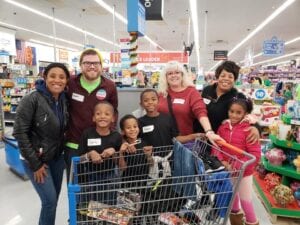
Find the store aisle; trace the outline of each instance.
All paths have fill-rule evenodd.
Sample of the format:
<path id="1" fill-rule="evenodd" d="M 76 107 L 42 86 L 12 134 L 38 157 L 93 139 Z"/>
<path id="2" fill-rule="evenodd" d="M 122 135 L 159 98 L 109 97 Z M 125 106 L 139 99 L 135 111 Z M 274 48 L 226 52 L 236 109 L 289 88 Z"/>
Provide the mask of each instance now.
<path id="1" fill-rule="evenodd" d="M 0 219 L 0 225 L 34 225 L 38 224 L 38 217 L 40 208 L 40 203 L 38 197 L 34 191 L 29 181 L 24 181 L 20 178 L 12 173 L 9 169 L 5 161 L 5 153 L 3 147 L 0 150 L 0 210 L 1 214 Z M 64 180 L 64 183 L 57 211 L 56 225 L 67 225 L 68 213 L 67 190 L 66 184 Z M 271 223 L 265 209 L 254 193 L 254 202 L 257 214 L 260 220 L 260 224 L 265 225 L 271 225 Z M 275 224 L 285 224 L 279 221 Z"/>

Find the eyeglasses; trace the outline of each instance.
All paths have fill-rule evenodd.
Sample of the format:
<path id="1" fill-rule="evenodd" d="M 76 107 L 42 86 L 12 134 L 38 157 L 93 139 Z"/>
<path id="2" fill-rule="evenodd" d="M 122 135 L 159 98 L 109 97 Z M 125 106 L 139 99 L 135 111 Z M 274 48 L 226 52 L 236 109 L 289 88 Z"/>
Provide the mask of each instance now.
<path id="1" fill-rule="evenodd" d="M 93 65 L 95 67 L 97 67 L 101 65 L 101 62 L 92 62 L 86 61 L 81 63 L 84 64 L 82 65 L 89 67 L 91 67 Z"/>
<path id="2" fill-rule="evenodd" d="M 181 74 L 183 72 L 179 71 L 169 71 L 165 74 L 168 76 Z"/>

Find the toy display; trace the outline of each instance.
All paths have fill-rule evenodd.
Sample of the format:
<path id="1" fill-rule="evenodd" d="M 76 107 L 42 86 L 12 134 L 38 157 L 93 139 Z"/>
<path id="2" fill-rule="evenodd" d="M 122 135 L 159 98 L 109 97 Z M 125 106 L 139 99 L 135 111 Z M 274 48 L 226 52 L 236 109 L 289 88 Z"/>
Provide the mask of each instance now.
<path id="1" fill-rule="evenodd" d="M 281 177 L 275 173 L 269 173 L 265 176 L 264 180 L 267 190 L 269 191 L 271 190 L 281 183 Z"/>
<path id="2" fill-rule="evenodd" d="M 277 204 L 284 208 L 289 204 L 293 202 L 294 201 L 294 197 L 293 196 L 292 191 L 289 187 L 282 184 L 279 184 L 281 185 L 277 185 L 273 190 L 272 188 L 271 193 Z"/>
<path id="3" fill-rule="evenodd" d="M 275 166 L 281 166 L 283 161 L 286 159 L 286 156 L 284 152 L 283 151 L 283 150 L 276 148 L 274 148 L 272 149 L 268 151 L 267 151 L 265 155 L 269 162 L 271 164 Z"/>

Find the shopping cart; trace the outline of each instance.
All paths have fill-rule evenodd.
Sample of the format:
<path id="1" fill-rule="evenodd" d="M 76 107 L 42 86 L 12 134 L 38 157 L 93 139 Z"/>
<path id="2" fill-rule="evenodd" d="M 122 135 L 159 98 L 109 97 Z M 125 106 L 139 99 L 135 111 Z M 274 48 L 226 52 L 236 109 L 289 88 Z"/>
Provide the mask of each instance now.
<path id="1" fill-rule="evenodd" d="M 85 161 L 78 157 L 72 158 L 71 177 L 68 185 L 69 207 L 70 225 L 110 225 L 114 224 L 127 225 L 148 225 L 165 224 L 169 225 L 206 224 L 226 224 L 228 219 L 233 199 L 243 175 L 244 170 L 247 166 L 255 161 L 255 157 L 224 142 L 218 143 L 232 150 L 236 154 L 228 154 L 219 148 L 211 146 L 204 140 L 196 140 L 193 144 L 184 145 L 175 140 L 174 145 L 153 148 L 151 158 L 145 156 L 143 150 L 139 149 L 134 155 L 129 154 L 124 157 L 127 167 L 118 168 L 119 155 L 106 160 L 106 166 L 104 163 L 96 165 Z M 215 151 L 219 151 L 226 155 L 230 160 L 231 169 L 207 173 L 204 156 L 210 147 Z M 238 159 L 247 157 L 247 161 Z M 244 157 L 237 157 L 240 153 Z"/>

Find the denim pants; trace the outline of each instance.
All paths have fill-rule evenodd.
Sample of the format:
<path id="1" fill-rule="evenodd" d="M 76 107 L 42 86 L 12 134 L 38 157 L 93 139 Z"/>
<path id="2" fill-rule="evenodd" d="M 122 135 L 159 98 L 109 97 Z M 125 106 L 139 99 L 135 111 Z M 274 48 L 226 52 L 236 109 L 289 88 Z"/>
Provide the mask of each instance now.
<path id="1" fill-rule="evenodd" d="M 177 141 L 176 141 L 174 145 L 174 169 L 173 176 L 176 178 L 173 178 L 173 184 L 177 184 L 173 187 L 178 194 L 182 194 L 183 196 L 192 200 L 196 200 L 196 187 L 195 180 L 196 170 L 195 166 L 196 158 L 190 150 Z"/>
<path id="2" fill-rule="evenodd" d="M 54 225 L 55 223 L 56 209 L 59 196 L 61 189 L 62 182 L 63 178 L 63 173 L 65 165 L 62 155 L 58 159 L 49 161 L 47 164 L 48 166 L 47 170 L 47 175 L 45 178 L 44 183 L 37 183 L 34 179 L 34 172 L 30 168 L 28 162 L 22 160 L 24 166 L 25 172 L 26 172 L 34 187 L 40 198 L 42 206 L 40 213 L 39 221 L 39 225 Z"/>

